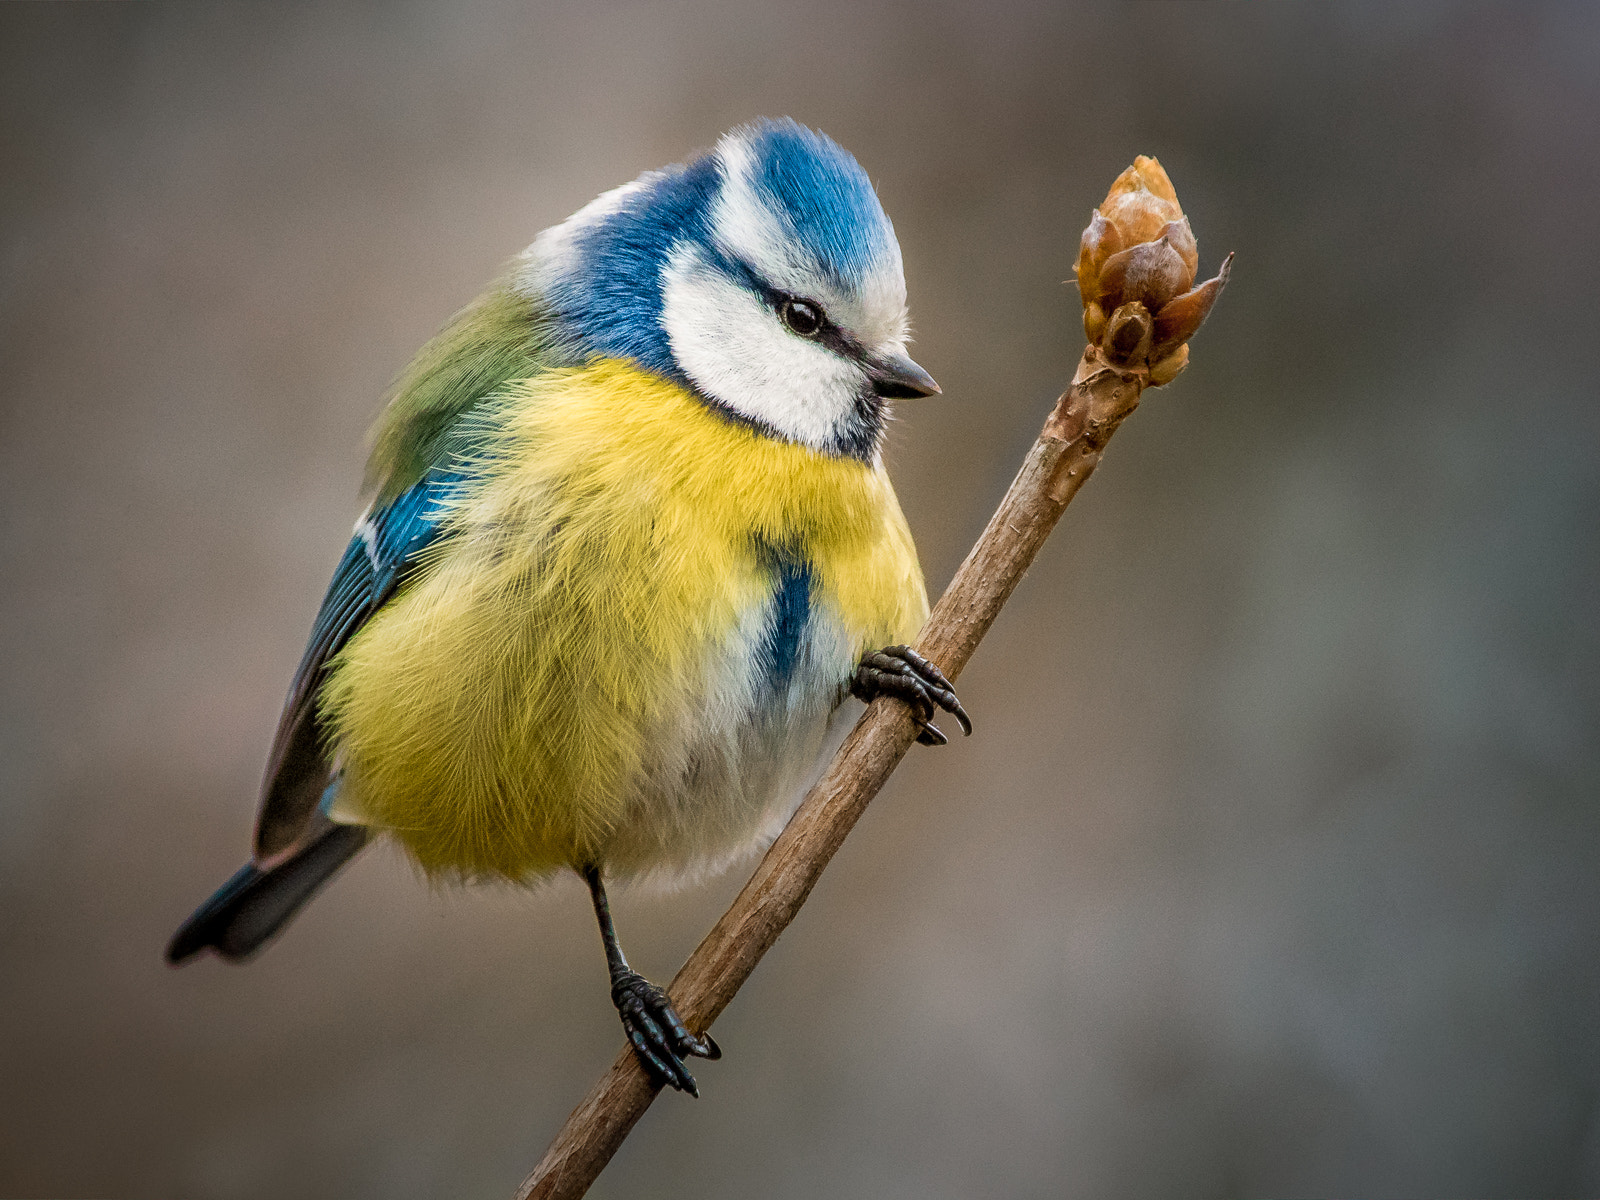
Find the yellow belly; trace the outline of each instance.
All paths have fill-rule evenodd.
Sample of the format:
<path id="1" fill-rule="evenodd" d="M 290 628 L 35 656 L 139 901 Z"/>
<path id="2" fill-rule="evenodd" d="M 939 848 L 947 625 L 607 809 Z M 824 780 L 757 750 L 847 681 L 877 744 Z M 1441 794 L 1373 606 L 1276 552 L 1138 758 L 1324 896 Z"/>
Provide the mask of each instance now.
<path id="1" fill-rule="evenodd" d="M 485 480 L 451 510 L 432 562 L 355 636 L 334 662 L 322 693 L 322 709 L 345 773 L 341 807 L 394 834 L 428 870 L 525 879 L 556 867 L 596 862 L 623 874 L 717 859 L 759 833 L 798 776 L 854 663 L 865 649 L 913 638 L 928 610 L 915 550 L 886 474 L 879 468 L 776 441 L 722 419 L 678 387 L 618 362 L 526 380 L 504 399 L 480 468 Z M 794 672 L 782 680 L 764 679 L 760 652 L 773 602 L 775 551 L 810 571 L 808 622 Z"/>

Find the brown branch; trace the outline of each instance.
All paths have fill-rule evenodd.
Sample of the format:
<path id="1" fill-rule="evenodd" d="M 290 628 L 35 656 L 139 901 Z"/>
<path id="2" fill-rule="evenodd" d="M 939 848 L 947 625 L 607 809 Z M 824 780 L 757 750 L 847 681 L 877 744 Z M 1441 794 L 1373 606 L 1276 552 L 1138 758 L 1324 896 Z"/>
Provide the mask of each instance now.
<path id="1" fill-rule="evenodd" d="M 762 860 L 750 881 L 682 968 L 668 990 L 689 1028 L 703 1032 L 716 1019 L 800 908 L 840 844 L 916 738 L 916 726 L 903 701 L 876 700 Z M 917 647 L 954 679 L 962 670 L 1071 499 L 1097 465 L 1106 440 L 1139 400 L 1144 372 L 1113 369 L 1092 348 L 1085 354 L 1072 387 L 1061 397 L 1000 506 L 933 611 Z M 659 1091 L 625 1046 L 611 1067 L 572 1114 L 517 1195 L 517 1200 L 581 1197 Z"/>
<path id="2" fill-rule="evenodd" d="M 931 614 L 916 647 L 954 679 L 965 666 L 1074 495 L 1097 466 L 1106 443 L 1151 383 L 1151 335 L 1147 328 L 1129 343 L 1142 351 L 1135 366 L 1110 338 L 1087 348 L 1070 387 L 1058 401 L 1001 504 Z M 904 702 L 882 698 L 871 705 L 733 903 L 677 974 L 668 991 L 689 1029 L 703 1032 L 717 1018 L 801 907 L 834 853 L 915 739 L 917 728 Z M 516 1195 L 518 1200 L 582 1197 L 659 1091 L 626 1047 L 569 1118 Z M 1139 302 L 1097 289 L 1102 311 L 1091 335 L 1126 328 L 1130 319 L 1150 325 L 1153 318 Z M 1175 354 L 1170 342 L 1157 352 Z M 1125 365 L 1112 364 L 1108 351 Z"/>

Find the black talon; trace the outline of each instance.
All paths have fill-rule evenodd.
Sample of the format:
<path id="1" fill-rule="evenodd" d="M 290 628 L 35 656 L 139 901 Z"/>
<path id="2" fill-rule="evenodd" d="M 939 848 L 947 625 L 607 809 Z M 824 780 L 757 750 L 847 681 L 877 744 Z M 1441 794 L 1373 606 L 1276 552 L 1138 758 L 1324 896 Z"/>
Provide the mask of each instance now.
<path id="1" fill-rule="evenodd" d="M 687 1056 L 720 1059 L 722 1050 L 709 1035 L 694 1036 L 674 1009 L 666 992 L 629 968 L 617 938 L 598 867 L 586 867 L 581 872 L 589 886 L 606 951 L 611 978 L 611 996 L 636 1057 L 648 1075 L 661 1084 L 699 1097 L 698 1086 L 682 1060 Z"/>
<path id="2" fill-rule="evenodd" d="M 908 646 L 896 645 L 864 655 L 850 683 L 850 693 L 867 703 L 883 695 L 894 696 L 906 702 L 921 725 L 917 740 L 924 745 L 945 745 L 949 739 L 930 721 L 936 709 L 942 709 L 955 717 L 967 737 L 972 733 L 972 724 L 950 681 L 936 665 Z"/>
<path id="3" fill-rule="evenodd" d="M 647 1072 L 663 1084 L 698 1097 L 697 1083 L 684 1064 L 683 1056 L 713 1057 L 705 1040 L 696 1038 L 687 1030 L 662 989 L 630 970 L 624 969 L 613 981 L 612 998 L 634 1051 Z"/>

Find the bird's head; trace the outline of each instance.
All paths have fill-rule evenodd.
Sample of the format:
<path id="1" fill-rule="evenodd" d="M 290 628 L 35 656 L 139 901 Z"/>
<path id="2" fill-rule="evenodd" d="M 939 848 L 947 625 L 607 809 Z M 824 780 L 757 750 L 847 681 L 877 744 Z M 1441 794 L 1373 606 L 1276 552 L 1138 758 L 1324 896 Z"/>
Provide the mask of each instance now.
<path id="1" fill-rule="evenodd" d="M 517 283 L 549 308 L 563 349 L 573 358 L 621 357 L 680 382 L 724 414 L 774 436 L 828 453 L 870 460 L 876 452 L 889 400 L 933 394 L 939 385 L 907 355 L 905 288 L 900 247 L 869 180 L 852 156 L 827 137 L 787 120 L 758 122 L 729 132 L 713 151 L 685 165 L 651 173 L 604 195 L 540 237 L 520 261 Z"/>

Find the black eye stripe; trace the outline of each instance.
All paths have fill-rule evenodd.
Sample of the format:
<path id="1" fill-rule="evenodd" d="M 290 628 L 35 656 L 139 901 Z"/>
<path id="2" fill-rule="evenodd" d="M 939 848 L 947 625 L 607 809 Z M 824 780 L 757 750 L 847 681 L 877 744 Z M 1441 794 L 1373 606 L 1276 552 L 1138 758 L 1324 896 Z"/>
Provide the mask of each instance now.
<path id="1" fill-rule="evenodd" d="M 801 301 L 814 307 L 821 317 L 820 329 L 807 337 L 845 357 L 859 360 L 865 358 L 865 350 L 850 333 L 827 318 L 825 309 L 815 301 L 772 287 L 750 266 L 736 259 L 729 259 L 723 263 L 729 273 L 742 280 L 750 290 L 761 296 L 779 318 L 783 321 L 783 308 L 786 301 Z"/>
<path id="2" fill-rule="evenodd" d="M 788 329 L 797 335 L 816 342 L 844 356 L 858 359 L 862 357 L 862 349 L 848 333 L 829 319 L 821 305 L 815 301 L 773 289 L 763 289 L 770 304 Z M 807 322 L 798 328 L 792 318 L 794 309 L 800 306 L 810 309 L 818 320 L 814 328 Z"/>

